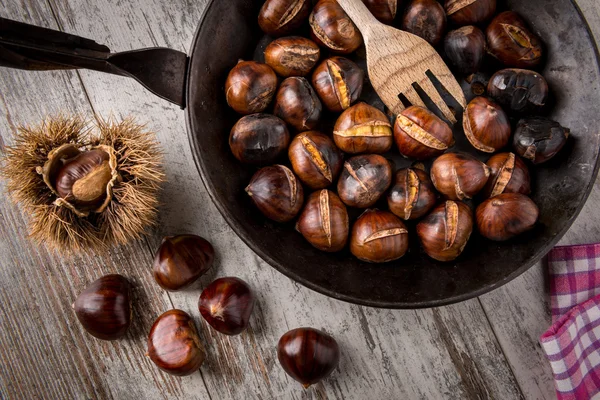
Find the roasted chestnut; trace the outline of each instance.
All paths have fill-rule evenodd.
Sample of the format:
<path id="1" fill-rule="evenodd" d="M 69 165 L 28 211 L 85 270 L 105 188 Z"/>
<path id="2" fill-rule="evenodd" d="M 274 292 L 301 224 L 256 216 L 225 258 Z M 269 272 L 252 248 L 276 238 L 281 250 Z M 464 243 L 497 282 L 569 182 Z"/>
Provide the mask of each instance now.
<path id="1" fill-rule="evenodd" d="M 516 152 L 522 157 L 531 161 L 535 164 L 541 164 L 551 159 L 563 148 L 567 141 L 571 130 L 561 126 L 558 122 L 542 117 L 528 117 L 519 121 L 514 135 L 513 144 Z"/>
<path id="2" fill-rule="evenodd" d="M 321 45 L 341 54 L 348 54 L 354 52 L 363 42 L 362 36 L 358 29 L 336 0 L 319 0 L 309 17 L 309 21 L 312 32 L 312 38 Z"/>
<path id="3" fill-rule="evenodd" d="M 298 135 L 293 139 L 288 151 L 289 158 L 295 173 L 300 179 L 304 183 L 312 189 L 320 189 L 330 186 L 337 178 L 341 170 L 343 161 L 342 154 L 329 137 L 317 131 L 308 131 Z"/>
<path id="4" fill-rule="evenodd" d="M 444 35 L 446 28 L 446 14 L 444 9 L 437 0 L 413 0 L 408 6 L 403 17 L 401 26 L 403 30 L 410 32 L 424 39 L 434 46 L 440 42 Z"/>
<path id="5" fill-rule="evenodd" d="M 261 9 L 258 18 L 258 22 L 260 27 L 266 34 L 277 37 L 285 35 L 299 28 L 309 15 L 311 10 L 312 4 L 312 0 L 266 0 Z"/>
<path id="6" fill-rule="evenodd" d="M 206 357 L 206 353 L 204 347 L 199 338 L 192 319 L 185 311 L 174 309 L 164 313 L 158 317 L 151 328 L 148 339 L 148 350 L 147 354 L 152 361 L 162 370 L 172 375 L 181 376 L 187 376 L 199 370 Z"/>
<path id="7" fill-rule="evenodd" d="M 468 154 L 464 153 L 446 153 L 435 160 L 431 168 L 431 179 L 435 187 L 438 191 L 449 199 L 454 200 L 462 200 L 472 198 L 483 189 L 489 178 L 491 171 L 490 167 Z"/>
<path id="8" fill-rule="evenodd" d="M 405 220 L 412 220 L 421 218 L 429 212 L 435 205 L 438 197 L 432 182 L 428 174 L 424 170 L 414 167 L 399 170 L 395 176 L 395 180 L 388 194 L 387 199 L 390 211 L 399 217 Z"/>
<path id="9" fill-rule="evenodd" d="M 468 242 L 472 232 L 473 226 L 473 217 L 471 209 L 464 203 L 449 200 L 437 206 L 428 216 L 417 225 L 417 233 L 423 248 L 428 256 L 438 261 L 447 262 L 455 260 L 462 253 Z"/>
<path id="10" fill-rule="evenodd" d="M 381 22 L 387 24 L 391 24 L 395 18 L 400 0 L 362 0 L 372 14 Z"/>
<path id="11" fill-rule="evenodd" d="M 364 153 L 375 153 L 379 154 L 388 152 L 391 148 L 393 144 L 393 140 L 392 127 L 388 117 L 382 112 L 376 108 L 362 102 L 360 102 L 344 111 L 338 118 L 335 125 L 333 135 L 336 145 L 342 150 L 347 153 L 353 154 Z"/>
<path id="12" fill-rule="evenodd" d="M 449 19 L 455 24 L 461 26 L 478 24 L 488 20 L 496 13 L 496 0 L 445 0 L 445 9 Z"/>
<path id="13" fill-rule="evenodd" d="M 407 252 L 409 243 L 408 234 L 406 227 L 398 217 L 388 211 L 368 210 L 361 215 L 353 225 L 350 243 L 350 250 L 353 255 L 362 261 L 373 263 L 383 263 L 396 260 L 404 256 Z"/>
<path id="14" fill-rule="evenodd" d="M 320 50 L 317 44 L 310 40 L 302 37 L 293 36 L 276 39 L 267 46 L 264 52 L 266 64 L 272 67 L 275 72 L 284 77 L 295 76 L 305 76 L 309 74 L 320 58 Z"/>
<path id="15" fill-rule="evenodd" d="M 392 175 L 392 168 L 389 162 L 383 157 L 379 155 L 361 155 L 350 158 L 345 163 L 337 187 L 339 196 L 346 205 L 359 208 L 367 208 L 373 206 L 391 185 Z"/>
<path id="16" fill-rule="evenodd" d="M 73 308 L 78 319 L 81 324 L 87 332 L 98 339 L 109 340 L 115 340 L 121 338 L 126 334 L 131 322 L 131 308 L 130 285 L 126 278 L 117 274 L 110 274 L 102 277 L 93 282 L 79 294 L 73 305 Z"/>
<path id="17" fill-rule="evenodd" d="M 278 222 L 287 222 L 293 219 L 300 211 L 302 207 L 304 199 L 303 189 L 293 172 L 283 165 L 276 165 L 263 168 L 256 172 L 252 178 L 250 183 L 245 190 L 259 210 L 268 218 Z"/>
<path id="18" fill-rule="evenodd" d="M 444 48 L 446 56 L 454 67 L 461 73 L 465 75 L 472 74 L 480 70 L 485 56 L 486 41 L 485 36 L 481 30 L 474 26 L 464 26 L 447 34 L 444 40 Z"/>
<path id="19" fill-rule="evenodd" d="M 535 226 L 539 216 L 539 210 L 535 203 L 525 195 L 517 193 L 504 193 L 489 199 L 479 205 L 476 211 L 476 219 L 478 228 L 481 235 L 491 240 L 498 241 L 506 241 L 520 234 L 530 230 Z"/>
<path id="20" fill-rule="evenodd" d="M 486 198 L 494 197 L 503 193 L 519 193 L 529 195 L 531 191 L 530 184 L 530 175 L 526 164 L 517 156 L 513 153 L 500 153 L 491 157 L 486 164 L 490 167 L 491 171 L 490 177 L 482 193 Z"/>
<path id="21" fill-rule="evenodd" d="M 297 131 L 301 132 L 315 129 L 318 124 L 321 117 L 322 107 L 321 102 L 308 81 L 302 77 L 290 77 L 283 81 L 277 93 L 274 110 L 274 114 L 283 120 Z"/>
<path id="22" fill-rule="evenodd" d="M 487 90 L 489 95 L 507 110 L 522 114 L 535 114 L 541 112 L 545 106 L 549 95 L 549 87 L 544 77 L 537 72 L 520 69 L 504 69 L 494 74 L 489 81 Z"/>
<path id="23" fill-rule="evenodd" d="M 154 277 L 157 283 L 164 289 L 170 291 L 177 291 L 185 288 L 189 286 L 212 267 L 215 252 L 213 247 L 208 241 L 197 235 L 179 235 L 164 238 L 155 256 L 153 268 Z"/>
<path id="24" fill-rule="evenodd" d="M 315 90 L 327 108 L 331 111 L 340 112 L 350 107 L 359 97 L 362 91 L 364 78 L 364 71 L 356 64 L 350 60 L 342 57 L 332 57 L 322 62 L 314 71 L 312 77 L 312 82 Z"/>
<path id="25" fill-rule="evenodd" d="M 333 337 L 321 331 L 311 328 L 299 328 L 286 332 L 279 340 L 277 347 L 277 352 L 279 363 L 287 374 L 307 388 L 311 385 L 317 383 L 331 374 L 338 364 L 340 356 L 339 346 Z"/>
<path id="26" fill-rule="evenodd" d="M 271 164 L 283 156 L 290 142 L 290 135 L 286 125 L 280 118 L 268 114 L 258 113 L 242 117 L 232 128 L 229 139 L 229 143 L 232 153 L 240 162 L 248 164 L 259 165 Z"/>
<path id="27" fill-rule="evenodd" d="M 466 77 L 465 80 L 470 86 L 471 92 L 474 96 L 479 96 L 484 95 L 487 91 L 488 85 L 490 80 L 490 76 L 485 72 L 476 72 Z"/>
<path id="28" fill-rule="evenodd" d="M 452 131 L 448 124 L 427 109 L 416 106 L 411 106 L 403 111 L 397 117 L 394 128 L 394 138 L 401 154 L 406 157 L 421 160 L 433 158 L 440 155 L 450 147 L 454 145 L 454 140 Z"/>
<path id="29" fill-rule="evenodd" d="M 486 32 L 488 48 L 489 53 L 495 57 L 507 66 L 519 68 L 533 68 L 539 65 L 542 61 L 543 51 L 541 39 L 537 35 L 530 31 L 526 23 L 520 15 L 512 11 L 507 11 L 500 14 L 494 18 L 488 27 Z"/>
<path id="30" fill-rule="evenodd" d="M 511 132 L 510 122 L 507 115 L 498 104 L 484 97 L 475 97 L 467 106 L 464 112 L 463 121 L 463 128 L 466 136 L 470 143 L 478 150 L 483 152 L 492 153 L 506 146 L 510 140 Z"/>
<path id="31" fill-rule="evenodd" d="M 277 88 L 277 77 L 274 71 L 268 65 L 252 61 L 240 61 L 229 73 L 225 84 L 226 100 L 229 106 L 237 112 L 241 114 L 250 114 L 263 112 L 268 107 L 272 100 Z"/>
<path id="32" fill-rule="evenodd" d="M 253 310 L 255 299 L 251 289 L 247 283 L 240 279 L 235 277 L 224 277 L 214 281 L 203 290 L 199 299 L 199 310 L 204 319 L 216 330 L 221 333 L 228 335 L 237 335 L 246 329 Z"/>

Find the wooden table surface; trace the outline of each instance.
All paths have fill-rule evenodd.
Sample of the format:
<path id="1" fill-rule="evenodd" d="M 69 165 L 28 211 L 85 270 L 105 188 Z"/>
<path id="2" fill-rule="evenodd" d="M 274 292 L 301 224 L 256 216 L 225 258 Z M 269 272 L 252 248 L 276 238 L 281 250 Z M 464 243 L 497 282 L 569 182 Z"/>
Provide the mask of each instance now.
<path id="1" fill-rule="evenodd" d="M 61 258 L 27 240 L 26 215 L 3 195 L 0 201 L 0 399 L 56 398 L 61 399 L 117 398 L 122 399 L 187 398 L 210 399 L 328 398 L 343 399 L 437 399 L 441 398 L 554 399 L 552 375 L 538 342 L 539 335 L 549 326 L 550 318 L 542 264 L 493 293 L 457 305 L 418 311 L 390 311 L 357 306 L 330 299 L 295 283 L 264 263 L 235 235 L 212 204 L 197 173 L 188 143 L 183 111 L 151 95 L 132 80 L 88 71 L 27 72 L 0 68 L 0 154 L 11 141 L 17 125 L 39 122 L 45 115 L 60 112 L 124 116 L 133 113 L 156 131 L 166 154 L 167 183 L 163 194 L 160 227 L 151 237 L 111 251 L 108 255 Z M 0 15 L 92 38 L 116 51 L 163 45 L 187 52 L 207 0 L 0 0 Z M 84 332 L 69 306 L 86 284 L 107 273 L 122 273 L 135 284 L 134 323 L 125 339 L 115 342 L 98 341 Z M 145 356 L 147 334 L 154 318 L 170 308 L 180 308 L 193 315 L 209 354 L 200 372 L 182 379 L 160 372 Z M 305 391 L 282 371 L 277 361 L 275 346 L 283 332 L 302 325 L 325 329 L 339 340 L 343 355 L 339 368 L 330 378 Z M 154 283 L 151 273 L 153 254 L 164 234 L 195 233 L 212 240 L 218 253 L 215 267 L 191 290 L 180 293 L 166 293 Z M 248 331 L 232 338 L 214 333 L 198 314 L 197 303 L 200 290 L 218 276 L 236 275 L 250 282 L 259 297 Z M 600 183 L 596 184 L 587 205 L 561 244 L 600 242 Z M 578 0 L 596 36 L 600 40 L 600 4 L 595 0 Z"/>

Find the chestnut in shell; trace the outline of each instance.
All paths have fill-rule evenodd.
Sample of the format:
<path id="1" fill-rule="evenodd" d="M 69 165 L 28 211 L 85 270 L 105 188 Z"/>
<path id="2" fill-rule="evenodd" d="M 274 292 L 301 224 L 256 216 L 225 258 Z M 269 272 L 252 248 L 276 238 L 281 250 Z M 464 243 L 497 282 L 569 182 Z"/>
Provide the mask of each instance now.
<path id="1" fill-rule="evenodd" d="M 364 208 L 368 208 L 374 205 L 387 190 L 391 184 L 392 176 L 392 168 L 389 162 L 383 157 L 379 155 L 361 155 L 350 158 L 345 163 L 337 187 L 339 196 L 345 204 L 351 207 Z"/>
<path id="2" fill-rule="evenodd" d="M 394 138 L 400 152 L 403 156 L 420 160 L 425 160 L 436 157 L 442 154 L 450 147 L 454 145 L 454 140 L 452 131 L 448 124 L 427 109 L 416 106 L 411 106 L 403 111 L 397 117 L 394 128 Z"/>
<path id="3" fill-rule="evenodd" d="M 523 68 L 533 68 L 539 66 L 542 60 L 543 52 L 543 47 L 541 39 L 535 34 L 531 32 L 523 18 L 515 12 L 511 11 L 507 11 L 500 14 L 493 19 L 486 31 L 488 49 L 489 53 L 495 57 L 508 67 Z"/>
<path id="4" fill-rule="evenodd" d="M 453 200 L 458 200 L 471 199 L 484 188 L 491 174 L 491 168 L 467 153 L 446 153 L 435 160 L 431 168 L 431 179 L 436 189 L 447 198 Z"/>
<path id="5" fill-rule="evenodd" d="M 252 61 L 240 61 L 229 73 L 225 85 L 226 100 L 229 106 L 239 113 L 244 115 L 263 112 L 268 107 L 272 100 L 277 88 L 277 77 L 274 71 L 268 65 Z"/>
<path id="6" fill-rule="evenodd" d="M 214 281 L 202 291 L 199 301 L 199 311 L 208 324 L 219 332 L 228 335 L 238 335 L 248 327 L 249 319 L 254 308 L 255 298 L 249 285 L 241 279 L 234 277 L 224 277 Z"/>
<path id="7" fill-rule="evenodd" d="M 336 0 L 319 0 L 314 7 L 312 12 L 309 17 L 312 38 L 319 44 L 335 52 L 343 54 L 348 54 L 354 52 L 363 42 L 362 35 L 358 29 Z"/>
<path id="8" fill-rule="evenodd" d="M 380 22 L 391 25 L 395 18 L 398 8 L 398 4 L 402 0 L 362 0 L 369 10 Z"/>
<path id="9" fill-rule="evenodd" d="M 549 93 L 549 88 L 547 82 L 543 76 L 534 71 L 519 69 L 505 69 L 497 72 L 491 77 L 487 86 L 487 93 L 506 110 L 521 114 L 537 114 L 543 110 L 548 99 Z"/>
<path id="10" fill-rule="evenodd" d="M 531 181 L 529 172 L 527 166 L 524 161 L 513 153 L 500 153 L 491 157 L 486 163 L 491 169 L 491 174 L 488 182 L 482 192 L 483 196 L 487 198 L 494 197 L 503 193 L 520 193 L 525 195 L 529 195 L 531 191 Z"/>
<path id="11" fill-rule="evenodd" d="M 444 40 L 444 48 L 446 56 L 454 67 L 461 73 L 465 75 L 472 74 L 479 71 L 482 65 L 485 55 L 486 41 L 484 33 L 478 28 L 474 26 L 466 26 L 452 31 L 447 34 Z"/>
<path id="12" fill-rule="evenodd" d="M 298 76 L 305 76 L 309 74 L 320 58 L 320 50 L 317 44 L 310 40 L 302 37 L 294 36 L 277 39 L 270 43 L 264 51 L 265 61 L 267 65 L 271 66 L 276 73 L 283 77 Z"/>
<path id="13" fill-rule="evenodd" d="M 300 179 L 304 183 L 312 189 L 321 189 L 330 186 L 337 178 L 341 170 L 343 161 L 342 154 L 329 137 L 317 131 L 308 131 L 297 135 L 291 142 L 288 152 L 289 158 L 295 173 Z"/>
<path id="14" fill-rule="evenodd" d="M 353 255 L 362 261 L 373 263 L 383 263 L 396 260 L 404 256 L 407 252 L 409 243 L 408 234 L 406 227 L 398 217 L 388 211 L 368 210 L 361 215 L 353 225 L 350 243 L 350 250 Z"/>
<path id="15" fill-rule="evenodd" d="M 514 135 L 513 144 L 515 150 L 519 155 L 535 164 L 541 164 L 551 159 L 563 148 L 567 141 L 570 134 L 570 129 L 561 126 L 558 122 L 542 117 L 529 117 L 519 121 Z"/>
<path id="16" fill-rule="evenodd" d="M 522 194 L 516 193 L 504 193 L 489 199 L 479 205 L 476 211 L 476 219 L 478 228 L 481 235 L 491 240 L 498 241 L 505 241 L 532 229 L 535 225 L 539 216 L 539 210 L 536 204 L 528 197 Z"/>
<path id="17" fill-rule="evenodd" d="M 496 13 L 496 0 L 445 0 L 445 9 L 449 19 L 455 24 L 461 26 L 478 24 L 488 20 Z"/>
<path id="18" fill-rule="evenodd" d="M 336 144 L 341 150 L 349 154 L 368 153 L 373 153 L 380 154 L 388 152 L 391 148 L 393 144 L 393 138 L 392 127 L 388 117 L 382 112 L 376 108 L 365 103 L 360 102 L 344 111 L 338 118 L 334 127 L 333 137 Z"/>
<path id="19" fill-rule="evenodd" d="M 484 97 L 475 97 L 467 106 L 464 112 L 463 123 L 464 132 L 468 140 L 477 150 L 489 153 L 493 153 L 503 148 L 509 143 L 511 135 L 511 126 L 507 115 L 498 104 Z"/>
<path id="20" fill-rule="evenodd" d="M 444 36 L 446 29 L 446 14 L 441 4 L 436 0 L 412 0 L 405 12 L 402 22 L 401 28 L 406 31 L 421 37 L 434 46 L 438 44 Z"/>
<path id="21" fill-rule="evenodd" d="M 245 164 L 260 165 L 271 164 L 279 159 L 285 154 L 290 142 L 290 134 L 284 121 L 279 118 L 268 114 L 258 113 L 242 117 L 233 127 L 230 133 L 229 142 L 230 148 L 236 159 Z"/>
<path id="22" fill-rule="evenodd" d="M 312 83 L 315 90 L 325 106 L 331 111 L 336 112 L 340 112 L 350 107 L 359 97 L 362 91 L 364 78 L 364 72 L 359 66 L 349 59 L 342 57 L 333 57 L 325 60 L 317 66 L 312 76 Z"/>
<path id="23" fill-rule="evenodd" d="M 388 194 L 387 199 L 390 211 L 399 217 L 405 220 L 412 220 L 421 218 L 429 212 L 436 204 L 438 196 L 429 175 L 424 170 L 417 168 L 408 168 L 400 170 L 396 173 L 394 182 Z"/>
<path id="24" fill-rule="evenodd" d="M 312 0 L 266 0 L 259 13 L 258 19 L 258 23 L 261 29 L 268 35 L 276 37 L 283 36 L 299 28 L 308 17 L 310 13 L 312 5 Z"/>
<path id="25" fill-rule="evenodd" d="M 274 110 L 274 114 L 283 120 L 290 126 L 299 132 L 315 129 L 320 121 L 322 109 L 321 103 L 318 97 L 308 81 L 302 77 L 289 77 L 283 81 L 277 93 Z"/>

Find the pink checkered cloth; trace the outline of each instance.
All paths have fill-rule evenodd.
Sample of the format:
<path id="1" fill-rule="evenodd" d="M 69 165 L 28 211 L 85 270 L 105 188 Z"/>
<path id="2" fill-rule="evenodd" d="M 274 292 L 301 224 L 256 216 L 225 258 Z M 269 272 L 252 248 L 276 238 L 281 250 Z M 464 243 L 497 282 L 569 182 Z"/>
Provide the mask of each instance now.
<path id="1" fill-rule="evenodd" d="M 554 248 L 548 255 L 548 263 L 550 278 L 550 290 L 553 324 L 540 338 L 541 345 L 549 360 L 553 371 L 558 400 L 600 399 L 600 244 Z"/>

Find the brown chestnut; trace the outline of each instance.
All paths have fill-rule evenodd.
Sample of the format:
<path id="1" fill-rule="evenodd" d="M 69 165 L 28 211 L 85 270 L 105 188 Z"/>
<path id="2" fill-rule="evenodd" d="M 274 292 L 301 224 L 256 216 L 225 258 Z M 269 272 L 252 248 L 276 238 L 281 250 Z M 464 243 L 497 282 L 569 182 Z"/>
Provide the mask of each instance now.
<path id="1" fill-rule="evenodd" d="M 239 113 L 243 115 L 263 112 L 268 107 L 272 100 L 277 88 L 277 77 L 274 71 L 268 65 L 252 61 L 240 61 L 229 73 L 225 85 L 226 100 L 229 106 Z"/>
<path id="2" fill-rule="evenodd" d="M 485 55 L 486 40 L 483 32 L 478 28 L 474 26 L 464 26 L 447 34 L 444 40 L 444 48 L 446 56 L 454 67 L 462 74 L 467 75 L 475 73 L 481 68 Z"/>
<path id="3" fill-rule="evenodd" d="M 389 162 L 383 157 L 379 155 L 359 155 L 351 158 L 346 161 L 337 186 L 339 196 L 346 205 L 359 208 L 367 208 L 373 206 L 391 185 L 392 175 L 392 168 Z"/>
<path id="4" fill-rule="evenodd" d="M 341 170 L 343 161 L 341 153 L 334 143 L 328 136 L 316 131 L 308 131 L 297 135 L 291 142 L 288 152 L 289 158 L 295 173 L 300 179 L 304 183 L 312 189 L 321 189 L 330 186 L 337 178 Z"/>
<path id="5" fill-rule="evenodd" d="M 494 197 L 503 193 L 519 193 L 527 195 L 531 193 L 530 174 L 524 161 L 513 153 L 500 153 L 491 157 L 486 164 L 490 167 L 491 171 L 490 177 L 482 193 L 486 198 Z"/>
<path id="6" fill-rule="evenodd" d="M 422 247 L 428 256 L 438 261 L 447 262 L 455 260 L 462 253 L 468 242 L 472 232 L 473 226 L 473 217 L 471 209 L 464 203 L 449 200 L 437 206 L 424 220 L 417 225 L 417 231 Z"/>
<path id="7" fill-rule="evenodd" d="M 259 210 L 268 218 L 278 222 L 287 222 L 293 219 L 300 211 L 303 205 L 304 197 L 302 186 L 294 174 L 286 167 L 282 165 L 276 165 L 263 168 L 256 172 L 252 178 L 250 183 L 245 190 Z"/>
<path id="8" fill-rule="evenodd" d="M 408 234 L 406 227 L 398 217 L 391 213 L 386 211 L 372 210 L 367 210 L 356 221 L 353 226 L 350 242 L 350 250 L 353 255 L 362 261 L 373 263 L 383 263 L 396 260 L 404 256 L 407 252 L 409 243 Z"/>
<path id="9" fill-rule="evenodd" d="M 311 28 L 312 38 L 319 44 L 330 49 L 335 52 L 343 54 L 348 54 L 354 52 L 363 42 L 362 36 L 358 29 L 336 0 L 319 0 L 309 17 L 309 21 Z"/>
<path id="10" fill-rule="evenodd" d="M 506 146 L 509 142 L 511 135 L 511 129 L 510 122 L 507 115 L 498 104 L 484 97 L 475 97 L 467 106 L 464 112 L 463 121 L 463 128 L 466 136 L 469 141 L 477 150 L 489 153 L 493 153 Z"/>
<path id="11" fill-rule="evenodd" d="M 488 20 L 496 13 L 496 0 L 445 0 L 445 9 L 449 19 L 455 24 L 461 26 L 478 24 Z"/>
<path id="12" fill-rule="evenodd" d="M 130 284 L 126 278 L 117 274 L 110 274 L 102 277 L 93 282 L 79 294 L 73 305 L 73 308 L 79 321 L 87 332 L 98 339 L 109 340 L 114 340 L 124 337 L 131 323 L 131 312 Z"/>
<path id="13" fill-rule="evenodd" d="M 440 3 L 436 0 L 412 0 L 405 12 L 402 22 L 401 28 L 424 39 L 434 46 L 438 44 L 444 36 L 446 28 L 446 14 L 444 9 Z"/>
<path id="14" fill-rule="evenodd" d="M 529 160 L 535 164 L 541 164 L 551 159 L 563 148 L 567 141 L 570 134 L 570 129 L 561 126 L 558 122 L 542 117 L 528 117 L 519 121 L 514 135 L 513 144 L 515 151 L 524 158 Z"/>
<path id="15" fill-rule="evenodd" d="M 376 108 L 365 103 L 360 102 L 344 111 L 338 118 L 335 125 L 333 135 L 336 145 L 343 151 L 350 154 L 369 153 L 374 153 L 379 154 L 388 152 L 391 148 L 393 144 L 393 140 L 392 127 L 388 117 L 382 112 Z"/>
<path id="16" fill-rule="evenodd" d="M 424 170 L 417 168 L 407 168 L 398 171 L 395 176 L 395 180 L 388 194 L 387 200 L 390 211 L 399 217 L 405 220 L 412 220 L 421 218 L 429 212 L 435 205 L 438 197 L 432 182 L 429 176 Z"/>
<path id="17" fill-rule="evenodd" d="M 311 10 L 312 4 L 312 0 L 266 0 L 261 9 L 258 18 L 258 22 L 261 29 L 267 34 L 276 37 L 283 36 L 299 28 L 309 15 Z"/>
<path id="18" fill-rule="evenodd" d="M 277 93 L 274 110 L 275 115 L 280 118 L 297 131 L 301 132 L 315 129 L 320 121 L 322 109 L 321 102 L 308 81 L 302 77 L 290 77 L 283 81 Z"/>
<path id="19" fill-rule="evenodd" d="M 396 16 L 398 4 L 402 0 L 362 0 L 369 10 L 380 22 L 391 25 Z"/>
<path id="20" fill-rule="evenodd" d="M 320 250 L 328 252 L 336 252 L 342 250 L 347 243 L 349 231 L 349 219 L 346 207 L 339 197 L 333 192 L 325 189 L 312 193 L 307 200 L 306 204 L 298 220 L 296 227 L 297 231 L 301 233 L 307 241 Z"/>
<path id="21" fill-rule="evenodd" d="M 206 357 L 206 353 L 204 347 L 199 338 L 192 319 L 185 311 L 174 309 L 164 313 L 158 317 L 151 328 L 148 339 L 148 350 L 147 354 L 152 361 L 162 370 L 172 375 L 181 376 L 187 376 L 199 370 Z"/>
<path id="22" fill-rule="evenodd" d="M 476 211 L 476 219 L 478 228 L 481 235 L 491 240 L 498 241 L 506 241 L 520 234 L 530 230 L 535 226 L 539 216 L 539 210 L 535 203 L 525 195 L 517 193 L 504 193 L 492 198 L 491 198 L 480 204 Z"/>
<path id="23" fill-rule="evenodd" d="M 489 178 L 491 171 L 490 167 L 468 154 L 464 153 L 446 153 L 435 160 L 431 168 L 431 179 L 435 187 L 438 191 L 449 199 L 454 200 L 458 200 L 471 199 L 484 188 Z"/>
<path id="24" fill-rule="evenodd" d="M 234 277 L 224 277 L 214 281 L 202 291 L 199 301 L 199 311 L 209 325 L 219 332 L 228 335 L 236 335 L 245 330 L 248 326 L 250 317 L 254 308 L 255 299 L 251 289 L 248 284 L 241 279 Z"/>
<path id="25" fill-rule="evenodd" d="M 320 50 L 317 44 L 310 40 L 302 37 L 293 36 L 276 39 L 267 46 L 264 52 L 266 64 L 272 67 L 275 72 L 283 77 L 298 76 L 305 76 L 309 74 L 320 58 Z"/>
<path id="26" fill-rule="evenodd" d="M 356 64 L 350 60 L 342 57 L 332 57 L 322 62 L 315 70 L 312 76 L 312 82 L 315 90 L 327 108 L 331 111 L 340 112 L 350 107 L 359 97 L 362 91 L 364 78 L 364 71 Z"/>
<path id="27" fill-rule="evenodd" d="M 189 286 L 212 267 L 215 252 L 213 247 L 208 241 L 197 235 L 179 235 L 164 238 L 155 256 L 153 268 L 153 274 L 156 282 L 164 289 L 170 291 L 177 291 L 185 288 Z"/>
<path id="28" fill-rule="evenodd" d="M 487 89 L 489 95 L 507 110 L 522 114 L 536 114 L 543 110 L 546 104 L 549 93 L 549 87 L 544 77 L 538 73 L 533 71 L 520 69 L 505 69 L 495 73 L 489 81 Z"/>
<path id="29" fill-rule="evenodd" d="M 436 157 L 440 155 L 450 147 L 454 145 L 454 140 L 452 131 L 448 124 L 427 109 L 416 106 L 411 106 L 403 111 L 397 117 L 394 128 L 394 138 L 401 154 L 406 157 L 420 160 L 424 160 Z"/>
<path id="30" fill-rule="evenodd" d="M 268 114 L 258 113 L 242 117 L 232 128 L 229 139 L 229 143 L 232 153 L 240 162 L 248 164 L 259 165 L 271 164 L 283 156 L 290 142 L 290 135 L 286 125 L 280 118 Z"/>
<path id="31" fill-rule="evenodd" d="M 543 51 L 541 39 L 537 35 L 530 31 L 524 19 L 518 14 L 512 11 L 507 11 L 500 14 L 494 18 L 488 27 L 486 32 L 488 48 L 489 53 L 495 57 L 507 66 L 519 68 L 533 68 L 539 65 L 542 61 Z"/>

